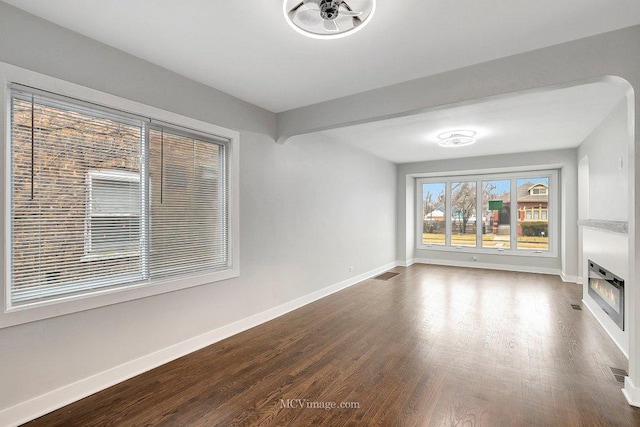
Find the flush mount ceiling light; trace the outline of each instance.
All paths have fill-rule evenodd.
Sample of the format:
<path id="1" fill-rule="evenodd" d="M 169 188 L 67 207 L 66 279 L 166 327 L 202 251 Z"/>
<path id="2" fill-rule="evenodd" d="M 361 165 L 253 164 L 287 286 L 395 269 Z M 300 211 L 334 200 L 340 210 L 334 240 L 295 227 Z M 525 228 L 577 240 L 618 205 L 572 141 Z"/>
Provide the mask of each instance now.
<path id="1" fill-rule="evenodd" d="M 374 15 L 377 0 L 284 0 L 283 9 L 286 21 L 296 31 L 308 37 L 320 39 L 334 39 L 353 34 L 365 27 Z"/>
<path id="2" fill-rule="evenodd" d="M 476 131 L 466 130 L 456 130 L 454 131 L 450 131 L 444 132 L 438 135 L 438 144 L 443 147 L 458 147 L 472 144 L 477 140 L 473 137 L 476 135 Z"/>

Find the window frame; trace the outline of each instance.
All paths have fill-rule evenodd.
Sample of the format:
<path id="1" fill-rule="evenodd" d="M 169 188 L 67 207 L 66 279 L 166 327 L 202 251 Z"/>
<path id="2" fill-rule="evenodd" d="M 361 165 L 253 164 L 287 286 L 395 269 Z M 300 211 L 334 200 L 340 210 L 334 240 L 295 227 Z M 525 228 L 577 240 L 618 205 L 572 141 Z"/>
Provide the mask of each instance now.
<path id="1" fill-rule="evenodd" d="M 415 178 L 416 249 L 451 252 L 493 254 L 504 256 L 545 257 L 557 257 L 559 244 L 559 228 L 558 173 L 558 169 L 524 169 L 520 171 L 476 173 L 472 174 L 436 174 Z M 451 191 L 451 183 L 456 182 L 476 181 L 476 222 L 480 215 L 478 211 L 482 204 L 482 182 L 489 181 L 509 180 L 511 184 L 510 191 L 510 206 L 517 206 L 517 179 L 539 178 L 544 177 L 549 179 L 548 194 L 547 216 L 549 237 L 548 250 L 536 250 L 517 248 L 517 215 L 512 212 L 510 226 L 510 247 L 482 247 L 482 227 L 476 226 L 476 246 L 452 246 Z M 422 183 L 445 183 L 445 245 L 423 244 L 423 222 Z"/>
<path id="2" fill-rule="evenodd" d="M 91 309 L 230 279 L 240 275 L 239 246 L 239 132 L 203 121 L 103 92 L 8 64 L 0 62 L 0 124 L 3 147 L 0 155 L 4 169 L 1 200 L 4 205 L 0 212 L 2 224 L 1 231 L 2 244 L 1 271 L 5 283 L 1 288 L 3 305 L 0 311 L 0 328 L 6 327 Z M 227 209 L 228 257 L 227 269 L 211 272 L 203 272 L 166 278 L 152 279 L 126 287 L 99 289 L 87 294 L 62 297 L 53 300 L 17 306 L 11 306 L 11 128 L 10 87 L 13 83 L 56 95 L 78 100 L 91 108 L 113 110 L 139 118 L 143 117 L 152 125 L 162 125 L 187 132 L 226 139 L 228 143 L 225 150 L 226 158 Z"/>

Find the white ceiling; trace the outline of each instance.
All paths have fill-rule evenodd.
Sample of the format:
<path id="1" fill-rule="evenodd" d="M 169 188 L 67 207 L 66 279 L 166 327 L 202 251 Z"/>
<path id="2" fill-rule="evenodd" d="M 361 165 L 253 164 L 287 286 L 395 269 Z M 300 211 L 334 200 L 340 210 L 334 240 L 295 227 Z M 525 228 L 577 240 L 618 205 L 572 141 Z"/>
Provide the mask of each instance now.
<path id="1" fill-rule="evenodd" d="M 396 163 L 403 163 L 510 153 L 538 151 L 577 147 L 625 97 L 623 90 L 610 83 L 594 83 L 578 86 L 497 97 L 480 102 L 408 116 L 320 132 L 332 138 Z M 439 146 L 437 136 L 444 131 L 466 129 L 476 131 L 477 142 L 473 145 L 447 148 Z"/>
<path id="2" fill-rule="evenodd" d="M 206 0 L 177 1 L 173 0 L 1 0 L 40 17 L 274 112 L 280 112 L 555 44 L 634 25 L 640 24 L 640 0 L 508 0 L 410 0 L 396 1 L 378 0 L 376 14 L 366 28 L 350 37 L 332 40 L 311 39 L 297 33 L 285 23 L 281 0 L 240 1 Z M 587 85 L 500 97 L 405 117 L 325 131 L 325 135 L 396 163 L 577 147 L 625 96 L 620 89 L 610 84 L 595 83 Z M 444 131 L 462 128 L 478 131 L 478 143 L 467 147 L 442 148 L 437 145 L 437 135 Z"/>
<path id="3" fill-rule="evenodd" d="M 353 36 L 334 40 L 315 40 L 299 35 L 286 24 L 282 11 L 282 0 L 187 0 L 3 0 L 7 3 L 195 80 L 275 112 L 282 111 L 337 98 L 457 68 L 617 29 L 640 23 L 640 0 L 482 0 L 428 0 L 378 1 L 376 14 L 368 26 Z"/>

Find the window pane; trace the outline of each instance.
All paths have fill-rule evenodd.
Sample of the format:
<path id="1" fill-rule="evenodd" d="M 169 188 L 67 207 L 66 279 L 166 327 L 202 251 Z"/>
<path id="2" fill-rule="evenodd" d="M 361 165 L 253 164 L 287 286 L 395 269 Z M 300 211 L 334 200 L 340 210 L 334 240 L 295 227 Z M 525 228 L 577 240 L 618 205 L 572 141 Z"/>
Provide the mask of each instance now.
<path id="1" fill-rule="evenodd" d="M 482 224 L 483 228 L 482 237 L 482 247 L 493 248 L 510 248 L 510 180 L 482 181 L 482 193 L 483 207 Z"/>
<path id="2" fill-rule="evenodd" d="M 476 246 L 476 182 L 468 181 L 470 182 L 455 182 L 451 184 L 451 194 L 452 238 L 451 242 L 452 246 Z"/>
<path id="3" fill-rule="evenodd" d="M 113 179 L 105 179 L 91 178 L 91 207 L 92 215 L 133 215 L 140 216 L 140 200 L 141 198 L 139 181 L 132 181 Z"/>
<path id="4" fill-rule="evenodd" d="M 423 244 L 436 245 L 445 245 L 445 183 L 424 183 L 422 187 L 423 213 Z"/>
<path id="5" fill-rule="evenodd" d="M 161 277 L 181 273 L 190 273 L 206 270 L 227 268 L 227 230 L 226 192 L 224 167 L 224 145 L 202 140 L 195 136 L 186 135 L 166 129 L 150 129 L 150 163 L 149 167 L 151 187 L 151 247 L 149 265 L 151 277 Z"/>
<path id="6" fill-rule="evenodd" d="M 11 304 L 18 305 L 130 282 L 141 278 L 141 255 L 139 250 L 129 250 L 127 256 L 87 258 L 92 239 L 99 245 L 126 241 L 126 247 L 139 233 L 134 217 L 119 226 L 91 221 L 88 175 L 91 170 L 112 169 L 139 176 L 142 138 L 142 123 L 107 115 L 67 102 L 25 92 L 12 90 L 11 116 Z M 136 202 L 127 197 L 120 201 L 121 194 L 112 197 L 103 185 L 97 191 L 98 212 L 113 209 L 120 213 L 136 211 Z M 91 236 L 91 226 L 99 228 L 99 235 Z"/>
<path id="7" fill-rule="evenodd" d="M 517 248 L 528 250 L 549 250 L 548 217 L 548 195 L 549 177 L 517 179 L 518 227 Z"/>

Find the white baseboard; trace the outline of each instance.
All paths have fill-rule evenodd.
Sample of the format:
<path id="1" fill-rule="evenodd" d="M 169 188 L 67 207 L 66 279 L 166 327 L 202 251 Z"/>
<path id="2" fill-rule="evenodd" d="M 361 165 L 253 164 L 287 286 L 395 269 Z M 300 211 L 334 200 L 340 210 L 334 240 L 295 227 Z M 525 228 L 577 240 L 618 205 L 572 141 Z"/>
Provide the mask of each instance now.
<path id="1" fill-rule="evenodd" d="M 628 402 L 631 406 L 640 407 L 640 389 L 635 386 L 631 379 L 627 376 L 625 379 L 624 387 L 621 392 L 623 393 Z"/>
<path id="2" fill-rule="evenodd" d="M 458 267 L 497 270 L 531 273 L 554 275 L 560 276 L 561 272 L 557 269 L 544 268 L 529 266 L 519 266 L 499 264 L 467 261 L 445 260 L 440 259 L 416 258 L 414 261 L 415 263 L 426 264 L 451 266 Z"/>
<path id="3" fill-rule="evenodd" d="M 408 267 L 414 264 L 417 261 L 414 259 L 409 259 L 404 261 L 400 260 L 396 262 L 397 266 L 404 267 Z"/>
<path id="4" fill-rule="evenodd" d="M 299 308 L 379 274 L 397 266 L 399 262 L 393 262 L 319 290 L 312 293 L 224 326 L 157 351 L 62 387 L 0 411 L 0 426 L 13 426 L 25 423 L 50 412 L 102 390 L 181 357 L 234 335 L 274 319 Z"/>
<path id="5" fill-rule="evenodd" d="M 563 272 L 560 272 L 560 278 L 561 278 L 563 282 L 573 283 L 582 284 L 582 278 L 577 276 L 571 276 L 567 275 Z"/>

